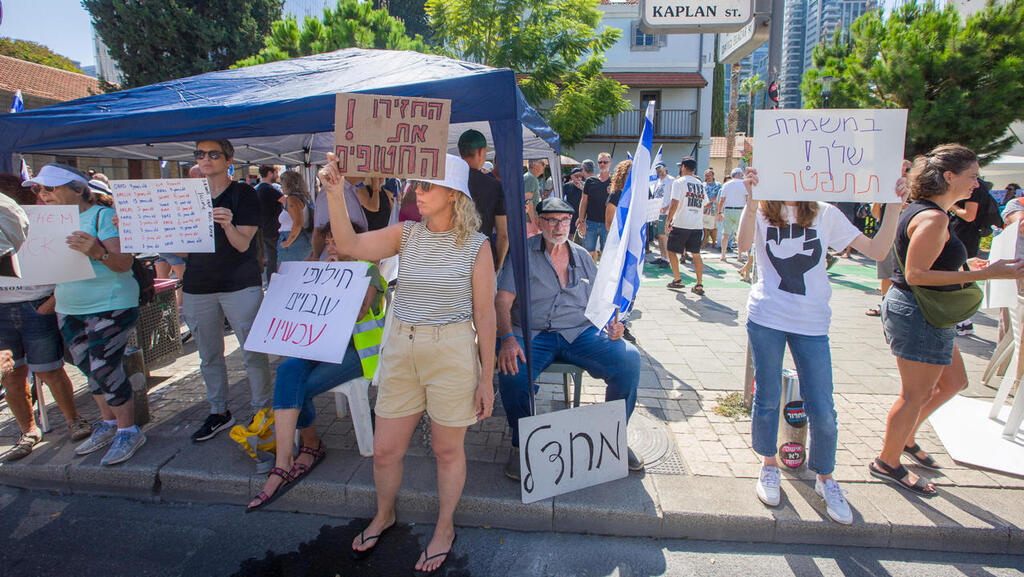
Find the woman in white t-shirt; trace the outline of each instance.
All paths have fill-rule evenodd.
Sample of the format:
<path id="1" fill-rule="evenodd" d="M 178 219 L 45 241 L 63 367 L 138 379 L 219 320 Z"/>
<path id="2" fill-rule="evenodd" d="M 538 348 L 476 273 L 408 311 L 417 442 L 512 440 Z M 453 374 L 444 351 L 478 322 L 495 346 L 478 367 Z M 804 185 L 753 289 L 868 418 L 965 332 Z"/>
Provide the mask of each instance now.
<path id="1" fill-rule="evenodd" d="M 755 371 L 755 387 L 752 423 L 753 449 L 764 458 L 756 490 L 758 498 L 770 507 L 780 503 L 780 474 L 776 458 L 783 361 L 787 343 L 795 361 L 809 426 L 812 449 L 807 466 L 817 474 L 815 491 L 825 499 L 828 516 L 841 524 L 852 523 L 852 513 L 842 491 L 833 477 L 838 432 L 833 400 L 832 371 L 828 335 L 831 313 L 829 303 L 831 292 L 825 257 L 829 248 L 839 251 L 851 247 L 876 260 L 883 260 L 892 246 L 902 202 L 887 205 L 881 228 L 874 238 L 865 237 L 836 207 L 822 202 L 754 201 L 752 188 L 758 183 L 756 170 L 748 167 L 744 180 L 748 193 L 737 234 L 739 253 L 754 248 L 758 278 L 749 295 L 747 328 Z M 907 195 L 905 181 L 902 177 L 896 185 L 896 195 L 902 199 Z"/>

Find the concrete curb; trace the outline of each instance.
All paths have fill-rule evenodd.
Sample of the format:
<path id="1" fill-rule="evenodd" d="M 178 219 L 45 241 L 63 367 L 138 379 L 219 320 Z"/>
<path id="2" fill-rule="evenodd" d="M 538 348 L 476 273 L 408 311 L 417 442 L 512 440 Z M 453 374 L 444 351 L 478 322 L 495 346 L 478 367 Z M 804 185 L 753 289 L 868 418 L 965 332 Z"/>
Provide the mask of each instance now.
<path id="1" fill-rule="evenodd" d="M 470 462 L 469 477 L 455 518 L 459 525 L 496 527 L 517 530 L 789 544 L 814 544 L 1016 554 L 1024 551 L 1024 490 L 945 487 L 934 499 L 924 500 L 879 484 L 845 483 L 855 514 L 855 524 L 846 527 L 828 520 L 822 502 L 809 482 L 783 481 L 783 503 L 776 509 L 766 508 L 756 500 L 750 479 L 637 474 L 593 488 L 526 505 L 520 502 L 517 484 L 505 478 L 500 464 Z M 214 502 L 243 506 L 262 486 L 264 476 L 252 474 L 254 464 L 240 451 L 225 452 L 220 442 L 194 444 L 176 437 L 150 435 L 146 450 L 121 467 L 99 466 L 101 452 L 83 457 L 74 456 L 70 446 L 42 445 L 24 460 L 0 465 L 0 483 L 25 488 L 175 502 Z M 375 509 L 371 461 L 355 452 L 335 451 L 309 476 L 268 508 L 277 510 L 350 517 L 370 517 Z M 399 521 L 429 523 L 436 519 L 436 472 L 433 458 L 406 457 L 404 482 L 398 498 Z"/>

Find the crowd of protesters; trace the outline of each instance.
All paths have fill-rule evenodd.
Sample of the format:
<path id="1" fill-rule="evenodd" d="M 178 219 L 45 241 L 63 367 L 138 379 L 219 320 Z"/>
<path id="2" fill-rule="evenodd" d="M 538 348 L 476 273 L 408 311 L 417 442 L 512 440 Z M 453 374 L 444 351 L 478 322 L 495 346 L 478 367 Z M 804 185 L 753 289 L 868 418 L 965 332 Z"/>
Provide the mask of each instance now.
<path id="1" fill-rule="evenodd" d="M 210 415 L 190 436 L 195 443 L 210 440 L 237 422 L 228 405 L 229 378 L 224 356 L 225 320 L 239 342 L 250 391 L 248 416 L 271 406 L 276 413 L 277 461 L 247 510 L 262 509 L 311 471 L 327 456 L 315 428 L 314 396 L 359 376 L 378 380 L 373 464 L 377 514 L 350 546 L 355 559 L 368 557 L 394 523 L 404 456 L 423 413 L 429 416 L 439 495 L 437 526 L 415 569 L 426 573 L 442 566 L 455 541 L 454 513 L 467 477 L 464 444 L 467 427 L 492 415 L 495 371 L 514 449 L 504 470 L 508 477 L 520 480 L 518 420 L 531 414 L 529 386 L 553 362 L 572 363 L 607 383 L 605 400 L 624 400 L 628 418 L 636 403 L 641 358 L 620 318 L 597 328 L 584 315 L 608 233 L 632 165 L 627 159 L 614 167 L 608 152 L 580 163 L 554 195 L 544 159 L 527 161 L 523 194 L 529 234 L 526 250 L 530 302 L 522 303 L 508 259 L 509 241 L 505 194 L 482 133 L 469 129 L 458 140 L 459 156 L 447 155 L 444 180 L 397 181 L 341 174 L 332 156 L 312 183 L 297 171 L 261 165 L 256 189 L 229 176 L 235 150 L 227 139 L 201 140 L 194 147 L 195 169 L 210 184 L 215 252 L 161 256 L 163 274 L 180 278 L 182 311 L 198 350 Z M 831 289 L 827 271 L 828 251 L 856 251 L 892 267 L 879 314 L 901 376 L 902 389 L 888 416 L 883 450 L 869 465 L 871 474 L 918 495 L 935 495 L 935 487 L 900 464 L 903 453 L 925 468 L 939 467 L 914 437 L 923 421 L 968 384 L 952 325 L 938 328 L 927 319 L 918 290 L 955 291 L 970 281 L 998 278 L 1024 279 L 1024 261 L 985 262 L 975 258 L 978 243 L 960 238 L 947 213 L 970 223 L 977 214 L 978 162 L 972 150 L 948 144 L 910 162 L 894 191 L 901 201 L 873 207 L 880 224 L 873 237 L 865 236 L 836 206 L 819 202 L 756 201 L 757 169 L 735 169 L 723 185 L 691 157 L 680 160 L 675 177 L 659 162 L 649 193 L 662 207 L 649 235 L 660 251 L 653 264 L 672 267 L 671 289 L 683 288 L 680 263 L 688 258 L 697 277 L 691 292 L 704 296 L 702 249 L 719 247 L 723 261 L 731 242 L 757 272 L 748 300 L 747 328 L 756 381 L 751 431 L 754 450 L 764 459 L 754 493 L 769 507 L 781 500 L 781 476 L 776 458 L 783 357 L 788 345 L 796 365 L 812 438 L 808 467 L 817 474 L 814 488 L 834 521 L 849 524 L 854 516 L 833 474 L 839 430 L 833 397 L 829 341 Z M 65 242 L 88 257 L 96 277 L 53 285 L 8 287 L 0 292 L 0 349 L 4 350 L 3 389 L 23 435 L 5 458 L 25 458 L 43 436 L 32 415 L 28 371 L 50 388 L 79 456 L 105 449 L 104 466 L 125 462 L 147 441 L 134 420 L 132 389 L 122 359 L 139 314 L 140 286 L 133 274 L 133 255 L 122 253 L 108 182 L 54 162 L 27 181 L 3 175 L 0 189 L 17 204 L 69 205 L 79 209 L 78 230 Z M 287 358 L 273 375 L 267 355 L 242 348 L 262 302 L 266 283 L 283 263 L 302 260 L 363 261 L 370 281 L 351 340 L 339 349 L 337 364 Z M 90 424 L 78 413 L 64 355 L 86 376 L 101 418 Z M 529 305 L 533 374 L 527 374 L 524 335 L 517 310 Z M 391 298 L 379 263 L 397 255 L 401 260 Z M 1008 222 L 1024 213 L 1019 202 L 1011 199 L 1004 214 Z M 628 449 L 628 469 L 642 470 L 643 457 Z M 392 316 L 389 331 L 381 337 L 386 311 Z M 780 248 L 798 242 L 802 250 Z"/>

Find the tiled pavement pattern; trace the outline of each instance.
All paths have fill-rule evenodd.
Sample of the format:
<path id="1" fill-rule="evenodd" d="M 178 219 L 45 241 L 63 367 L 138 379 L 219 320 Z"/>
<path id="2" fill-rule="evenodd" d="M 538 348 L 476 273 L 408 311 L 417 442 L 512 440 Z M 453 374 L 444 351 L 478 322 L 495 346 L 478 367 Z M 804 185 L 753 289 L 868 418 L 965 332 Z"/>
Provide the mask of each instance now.
<path id="1" fill-rule="evenodd" d="M 749 285 L 740 282 L 733 254 L 725 265 L 714 255 L 707 255 L 706 297 L 700 298 L 690 292 L 692 273 L 684 290 L 672 292 L 663 286 L 671 278 L 666 272 L 650 266 L 631 325 L 644 359 L 637 412 L 663 423 L 665 435 L 671 435 L 690 475 L 716 477 L 755 478 L 759 460 L 750 448 L 749 420 L 723 418 L 710 411 L 720 396 L 741 389 L 745 352 L 745 302 Z M 833 317 L 831 337 L 837 410 L 840 424 L 836 477 L 842 481 L 875 482 L 867 473 L 866 465 L 881 448 L 885 416 L 900 386 L 896 366 L 882 336 L 879 319 L 864 315 L 864 310 L 876 303 L 874 267 L 861 260 L 844 260 L 833 269 Z M 149 401 L 153 422 L 146 428 L 149 436 L 187 437 L 208 414 L 194 343 L 189 343 L 176 363 L 152 369 Z M 979 487 L 1024 487 L 1024 479 L 956 464 L 945 454 L 934 433 L 926 426 L 917 440 L 945 467 L 941 475 L 929 474 L 939 484 Z M 959 339 L 970 375 L 969 396 L 992 397 L 994 390 L 980 386 L 980 375 L 995 343 L 996 323 L 988 314 L 975 318 L 977 336 Z M 511 445 L 498 400 L 497 417 L 471 427 L 467 437 L 467 456 L 472 461 L 505 462 Z M 324 395 L 316 400 L 319 412 L 317 426 L 329 449 L 355 450 L 355 439 L 350 419 L 336 419 L 332 395 Z M 248 415 L 248 388 L 233 334 L 226 337 L 231 388 L 230 405 L 238 418 Z M 564 408 L 559 377 L 543 376 L 537 406 L 541 412 Z M 0 455 L 17 440 L 19 431 L 5 402 L 0 402 Z M 69 365 L 81 411 L 92 420 L 98 413 L 85 391 L 80 373 Z M 54 429 L 45 439 L 54 443 L 66 443 L 66 427 L 54 404 L 49 409 Z M 603 400 L 603 383 L 584 376 L 583 404 Z M 430 454 L 425 431 L 412 443 L 411 455 Z M 230 451 L 233 444 L 225 434 L 212 441 Z"/>

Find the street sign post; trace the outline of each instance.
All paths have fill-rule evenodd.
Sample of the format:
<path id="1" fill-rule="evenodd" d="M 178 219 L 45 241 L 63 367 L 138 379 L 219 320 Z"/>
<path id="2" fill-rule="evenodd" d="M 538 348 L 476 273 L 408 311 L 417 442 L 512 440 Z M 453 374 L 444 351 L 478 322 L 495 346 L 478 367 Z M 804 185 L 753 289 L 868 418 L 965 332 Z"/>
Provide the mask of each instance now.
<path id="1" fill-rule="evenodd" d="M 729 33 L 738 32 L 752 20 L 754 13 L 754 0 L 707 0 L 697 3 L 688 3 L 681 0 L 640 0 L 642 27 L 648 33 Z"/>
<path id="2" fill-rule="evenodd" d="M 735 33 L 721 34 L 720 53 L 719 61 L 723 64 L 730 64 L 738 62 L 755 51 L 759 47 L 769 40 L 771 29 L 770 13 L 771 9 L 771 0 L 758 0 L 757 9 L 752 19 L 741 29 Z"/>

